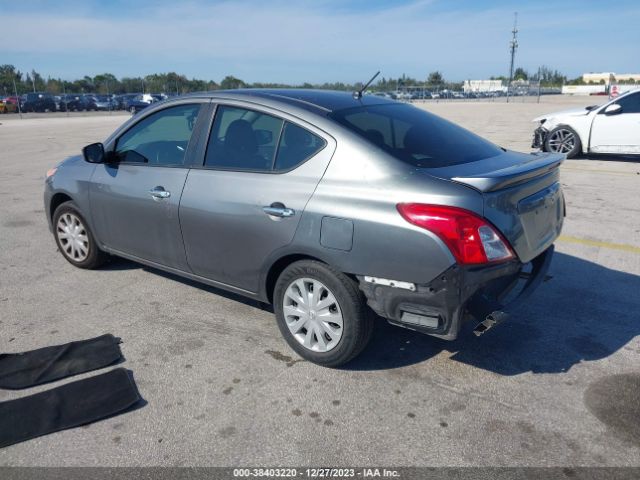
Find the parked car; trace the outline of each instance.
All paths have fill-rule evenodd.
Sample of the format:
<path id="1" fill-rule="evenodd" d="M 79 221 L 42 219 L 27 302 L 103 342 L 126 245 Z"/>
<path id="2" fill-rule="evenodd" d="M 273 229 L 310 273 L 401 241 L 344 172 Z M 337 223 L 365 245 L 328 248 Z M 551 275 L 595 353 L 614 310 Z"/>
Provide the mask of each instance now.
<path id="1" fill-rule="evenodd" d="M 534 133 L 533 148 L 539 148 L 547 152 L 565 153 L 568 159 L 582 153 L 609 154 L 640 154 L 640 90 L 633 90 L 610 101 L 600 106 L 592 106 L 552 113 L 535 118 L 533 122 L 539 122 L 539 126 Z"/>
<path id="2" fill-rule="evenodd" d="M 117 95 L 115 98 L 117 109 L 122 110 L 128 110 L 128 102 L 134 98 L 139 94 L 125 94 Z"/>
<path id="3" fill-rule="evenodd" d="M 97 99 L 95 94 L 83 94 L 82 96 L 85 108 L 85 110 L 90 111 L 97 111 L 98 109 L 97 103 Z"/>
<path id="4" fill-rule="evenodd" d="M 544 279 L 566 213 L 558 172 L 565 155 L 510 152 L 426 111 L 374 95 L 360 97 L 343 92 L 266 89 L 193 94 L 152 105 L 123 124 L 104 142 L 85 146 L 83 155 L 69 158 L 47 173 L 44 196 L 46 217 L 61 255 L 74 266 L 92 270 L 116 255 L 256 300 L 273 304 L 278 327 L 293 350 L 310 361 L 329 366 L 340 366 L 361 352 L 371 337 L 374 311 L 394 324 L 449 340 L 456 338 L 467 315 L 477 317 L 476 335 L 507 318 L 511 307 L 529 295 Z M 503 304 L 501 299 L 513 289 L 514 304 Z M 526 278 L 523 289 L 516 287 L 520 278 Z"/>
<path id="5" fill-rule="evenodd" d="M 18 111 L 17 102 L 11 99 L 15 99 L 17 97 L 0 97 L 0 113 L 14 113 Z"/>
<path id="6" fill-rule="evenodd" d="M 163 93 L 159 94 L 151 94 L 152 100 L 152 102 L 157 102 L 166 100 L 169 97 L 165 94 L 161 94 Z"/>
<path id="7" fill-rule="evenodd" d="M 20 97 L 16 96 L 9 96 L 5 98 L 5 103 L 7 104 L 11 104 L 15 105 L 15 111 L 17 112 L 20 101 Z"/>
<path id="8" fill-rule="evenodd" d="M 22 111 L 27 112 L 36 112 L 55 111 L 57 110 L 54 98 L 50 93 L 29 93 L 24 96 L 24 99 L 22 105 Z"/>
<path id="9" fill-rule="evenodd" d="M 146 96 L 143 94 L 139 94 L 127 101 L 127 110 L 134 114 L 138 113 L 153 103 L 153 99 L 150 95 Z"/>
<path id="10" fill-rule="evenodd" d="M 54 95 L 53 98 L 55 103 L 56 109 L 56 111 L 60 111 L 61 110 L 62 96 L 60 95 Z"/>
<path id="11" fill-rule="evenodd" d="M 94 106 L 96 110 L 109 111 L 116 109 L 116 103 L 111 95 L 96 95 L 92 96 L 92 106 Z"/>
<path id="12" fill-rule="evenodd" d="M 86 100 L 84 96 L 80 94 L 66 94 L 61 97 L 59 109 L 62 111 L 82 111 L 87 109 L 87 104 Z"/>

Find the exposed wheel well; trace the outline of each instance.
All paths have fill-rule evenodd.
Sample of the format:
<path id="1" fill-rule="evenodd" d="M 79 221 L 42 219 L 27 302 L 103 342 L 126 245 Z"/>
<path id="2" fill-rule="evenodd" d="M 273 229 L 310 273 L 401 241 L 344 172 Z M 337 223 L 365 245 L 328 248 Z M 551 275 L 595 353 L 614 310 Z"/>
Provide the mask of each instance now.
<path id="1" fill-rule="evenodd" d="M 53 218 L 53 215 L 57 207 L 61 204 L 67 201 L 71 201 L 73 199 L 67 195 L 63 193 L 56 193 L 52 198 L 50 204 L 49 218 Z"/>

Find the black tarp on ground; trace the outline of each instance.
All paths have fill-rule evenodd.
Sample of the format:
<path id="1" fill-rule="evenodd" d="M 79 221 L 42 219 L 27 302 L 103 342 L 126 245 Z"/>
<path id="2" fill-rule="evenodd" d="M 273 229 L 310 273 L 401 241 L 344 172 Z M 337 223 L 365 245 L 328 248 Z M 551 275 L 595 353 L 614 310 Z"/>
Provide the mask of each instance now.
<path id="1" fill-rule="evenodd" d="M 140 396 L 129 372 L 123 368 L 118 368 L 106 373 L 71 383 L 40 393 L 26 397 L 0 403 L 0 448 L 50 433 L 86 424 L 118 414 L 130 408 L 141 400 Z"/>
<path id="2" fill-rule="evenodd" d="M 122 353 L 119 346 L 120 340 L 109 333 L 96 338 L 68 343 L 63 345 L 47 347 L 22 353 L 10 354 L 0 354 L 0 388 L 11 389 L 20 389 L 34 386 L 97 369 L 113 364 L 123 359 Z"/>

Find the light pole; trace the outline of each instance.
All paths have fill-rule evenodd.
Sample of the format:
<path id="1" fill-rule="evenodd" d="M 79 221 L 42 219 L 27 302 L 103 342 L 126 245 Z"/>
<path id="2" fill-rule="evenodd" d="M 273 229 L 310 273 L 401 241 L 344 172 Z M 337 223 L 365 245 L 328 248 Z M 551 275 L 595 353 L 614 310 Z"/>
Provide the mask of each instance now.
<path id="1" fill-rule="evenodd" d="M 65 82 L 66 81 L 62 80 L 63 98 L 62 102 L 64 102 L 66 115 L 68 118 L 69 114 L 69 104 L 68 106 L 69 101 L 67 100 L 69 100 L 66 95 L 66 91 Z"/>
<path id="2" fill-rule="evenodd" d="M 15 79 L 15 75 L 12 79 L 13 81 L 13 85 L 16 98 L 17 105 L 18 107 L 18 111 L 21 119 L 23 118 L 20 104 L 20 97 L 18 96 L 16 84 Z"/>
<path id="3" fill-rule="evenodd" d="M 514 14 L 514 26 L 512 32 L 512 39 L 510 42 L 510 67 L 509 82 L 507 88 L 507 97 L 506 101 L 509 102 L 510 93 L 511 89 L 511 85 L 513 78 L 515 53 L 518 46 L 517 37 L 517 31 L 518 33 L 517 24 L 517 11 Z"/>

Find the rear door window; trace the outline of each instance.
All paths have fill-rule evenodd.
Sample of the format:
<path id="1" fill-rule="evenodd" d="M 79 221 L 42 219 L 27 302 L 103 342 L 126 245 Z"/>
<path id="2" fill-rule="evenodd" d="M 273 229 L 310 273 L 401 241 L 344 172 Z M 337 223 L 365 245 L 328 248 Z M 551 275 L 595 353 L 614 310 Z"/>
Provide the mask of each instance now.
<path id="1" fill-rule="evenodd" d="M 326 144 L 325 140 L 318 136 L 301 127 L 286 121 L 279 146 L 274 169 L 280 171 L 285 171 L 290 170 L 303 163 L 324 148 Z"/>
<path id="2" fill-rule="evenodd" d="M 255 111 L 236 107 L 222 106 L 217 108 L 205 159 L 205 166 L 216 168 L 236 170 L 271 171 L 276 148 L 283 126 L 284 121 L 270 115 Z"/>
<path id="3" fill-rule="evenodd" d="M 219 106 L 216 112 L 208 144 L 205 160 L 206 167 L 234 170 L 261 172 L 288 171 L 303 163 L 323 148 L 327 142 L 303 128 L 272 115 L 248 109 L 228 106 Z"/>

